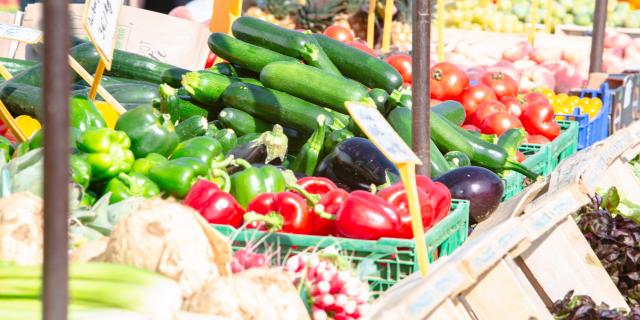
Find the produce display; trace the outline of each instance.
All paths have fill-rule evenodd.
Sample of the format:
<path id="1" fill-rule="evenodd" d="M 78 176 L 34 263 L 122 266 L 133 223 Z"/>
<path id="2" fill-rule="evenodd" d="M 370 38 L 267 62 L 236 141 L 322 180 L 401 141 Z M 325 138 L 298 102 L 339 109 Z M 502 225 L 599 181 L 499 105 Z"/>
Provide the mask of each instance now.
<path id="1" fill-rule="evenodd" d="M 74 72 L 68 106 L 70 131 L 69 310 L 72 319 L 282 319 L 345 320 L 365 318 L 381 306 L 377 302 L 403 295 L 394 285 L 414 288 L 433 285 L 414 275 L 429 262 L 442 277 L 449 263 L 468 263 L 455 272 L 478 272 L 466 282 L 482 281 L 493 256 L 477 256 L 478 260 L 443 259 L 468 241 L 498 240 L 493 255 L 521 237 L 532 247 L 551 222 L 528 218 L 547 209 L 544 204 L 529 211 L 529 204 L 566 182 L 561 196 L 584 200 L 574 211 L 588 202 L 591 179 L 554 176 L 554 170 L 580 149 L 605 153 L 609 147 L 586 148 L 609 135 L 607 128 L 591 128 L 593 122 L 613 123 L 612 89 L 596 96 L 583 89 L 588 76 L 589 51 L 536 40 L 535 45 L 513 35 L 499 47 L 481 37 L 453 37 L 444 40 L 444 61 L 431 60 L 428 72 L 430 105 L 412 105 L 411 1 L 394 1 L 390 53 L 379 48 L 384 2 L 375 2 L 375 48 L 364 42 L 369 1 L 338 1 L 316 3 L 269 0 L 248 4 L 249 10 L 232 22 L 228 33 L 212 32 L 202 47 L 209 49 L 206 67 L 191 70 L 116 48 L 111 67 L 102 77 L 101 84 L 125 110 L 121 114 L 101 96 L 89 99 L 90 85 Z M 11 114 L 35 129 L 23 142 L 0 124 L 0 319 L 39 319 L 43 255 L 44 132 L 39 122 L 44 114 L 42 44 L 33 44 L 34 60 L 0 58 L 13 77 L 0 81 L 0 99 Z M 639 313 L 638 238 L 640 206 L 611 187 L 574 215 L 578 237 L 581 232 L 631 309 L 618 310 L 573 291 L 545 302 L 556 319 L 635 319 Z M 380 149 L 380 141 L 349 114 L 348 102 L 361 104 L 380 114 L 408 147 L 415 141 L 413 108 L 429 108 L 429 173 L 408 175 Z M 448 27 L 484 32 L 524 33 L 531 10 L 529 1 L 464 1 L 447 1 L 443 15 Z M 603 71 L 615 74 L 639 65 L 640 41 L 619 30 L 608 30 L 604 40 Z M 553 28 L 563 24 L 591 25 L 593 5 L 588 0 L 553 1 Z M 609 23 L 614 27 L 640 28 L 640 9 L 631 1 L 609 1 Z M 88 72 L 96 70 L 101 58 L 93 43 L 74 38 L 69 53 Z M 618 88 L 617 97 L 640 87 L 640 76 L 630 72 L 628 85 Z M 503 230 L 495 225 L 515 219 L 522 230 Z M 178 7 L 171 15 L 193 20 L 186 7 Z M 545 1 L 539 1 L 538 24 L 546 17 Z M 608 133 L 585 144 L 590 130 Z M 628 169 L 640 176 L 640 163 L 636 158 Z M 547 215 L 550 221 L 567 208 L 560 206 Z M 424 237 L 414 237 L 414 225 L 423 225 Z M 412 195 L 418 206 L 412 219 L 409 202 Z M 640 111 L 632 93 L 632 117 Z M 589 115 L 586 123 L 573 121 L 581 114 Z M 618 161 L 602 157 L 602 167 Z M 534 183 L 533 193 L 519 193 Z M 627 134 L 627 140 L 637 139 L 636 131 Z M 515 268 L 510 261 L 496 266 Z M 414 179 L 415 191 L 405 183 Z M 508 254 L 496 259 L 516 259 Z"/>

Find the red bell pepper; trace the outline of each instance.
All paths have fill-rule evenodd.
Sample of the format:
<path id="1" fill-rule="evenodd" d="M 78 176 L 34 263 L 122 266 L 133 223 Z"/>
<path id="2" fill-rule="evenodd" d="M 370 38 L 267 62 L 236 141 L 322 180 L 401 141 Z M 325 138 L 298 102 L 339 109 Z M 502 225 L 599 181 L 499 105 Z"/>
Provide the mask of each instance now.
<path id="1" fill-rule="evenodd" d="M 226 192 L 220 190 L 216 184 L 208 180 L 200 179 L 193 185 L 182 203 L 197 210 L 209 223 L 230 225 L 236 227 L 242 226 L 244 211 L 232 195 Z"/>
<path id="2" fill-rule="evenodd" d="M 309 193 L 314 194 L 321 195 L 330 191 L 339 188 L 330 179 L 322 177 L 304 177 L 297 180 L 296 184 L 301 187 Z"/>
<path id="3" fill-rule="evenodd" d="M 343 189 L 339 188 L 329 179 L 321 177 L 305 177 L 298 180 L 295 185 L 288 186 L 305 197 L 311 205 L 311 213 L 313 217 L 312 230 L 311 234 L 318 235 L 337 235 L 335 224 L 335 216 L 343 201 L 348 196 L 348 192 Z"/>
<path id="4" fill-rule="evenodd" d="M 521 122 L 526 131 L 531 135 L 542 135 L 552 141 L 560 134 L 560 127 L 554 120 L 554 109 L 547 101 L 535 100 L 532 102 L 526 104 L 522 114 L 520 117 Z"/>
<path id="5" fill-rule="evenodd" d="M 427 193 L 428 197 L 431 202 L 434 209 L 435 219 L 434 223 L 439 222 L 447 216 L 450 210 L 452 198 L 451 194 L 447 186 L 442 183 L 432 181 L 429 177 L 421 175 L 416 175 L 416 184 L 418 188 L 423 190 Z"/>
<path id="6" fill-rule="evenodd" d="M 399 238 L 402 234 L 402 225 L 400 217 L 394 207 L 383 199 L 375 195 L 365 191 L 360 190 L 353 192 L 344 200 L 337 213 L 336 220 L 336 227 L 339 234 L 346 237 L 367 240 L 376 240 L 383 237 Z"/>
<path id="7" fill-rule="evenodd" d="M 312 229 L 312 217 L 309 212 L 306 200 L 301 196 L 292 192 L 281 192 L 277 193 L 264 193 L 257 196 L 247 205 L 247 212 L 244 217 L 250 228 L 256 228 L 264 230 L 276 231 L 280 231 L 288 233 L 309 234 Z"/>

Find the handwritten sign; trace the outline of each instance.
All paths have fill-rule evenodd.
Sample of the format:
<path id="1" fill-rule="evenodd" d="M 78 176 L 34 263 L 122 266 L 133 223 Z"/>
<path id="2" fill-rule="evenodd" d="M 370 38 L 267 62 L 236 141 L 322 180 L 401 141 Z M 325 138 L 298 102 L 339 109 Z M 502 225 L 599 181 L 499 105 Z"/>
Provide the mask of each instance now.
<path id="1" fill-rule="evenodd" d="M 379 111 L 374 107 L 364 104 L 352 102 L 347 102 L 346 107 L 356 123 L 362 130 L 383 153 L 394 163 L 408 163 L 423 164 L 413 152 L 390 125 Z"/>
<path id="2" fill-rule="evenodd" d="M 115 35 L 118 19 L 123 2 L 122 0 L 87 0 L 85 4 L 85 8 L 83 20 L 83 25 L 89 37 L 100 55 L 102 61 L 107 69 L 110 70 L 113 53 L 115 46 Z"/>
<path id="3" fill-rule="evenodd" d="M 42 31 L 35 29 L 14 25 L 8 24 L 0 24 L 0 37 L 3 38 L 14 40 L 30 44 L 36 43 L 41 41 L 43 37 Z"/>

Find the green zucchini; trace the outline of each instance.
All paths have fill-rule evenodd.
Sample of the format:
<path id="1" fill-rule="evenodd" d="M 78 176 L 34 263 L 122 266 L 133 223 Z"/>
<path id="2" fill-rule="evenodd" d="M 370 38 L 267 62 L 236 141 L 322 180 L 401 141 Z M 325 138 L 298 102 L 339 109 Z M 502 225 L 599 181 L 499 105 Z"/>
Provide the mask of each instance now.
<path id="1" fill-rule="evenodd" d="M 355 81 L 329 73 L 317 68 L 295 62 L 275 62 L 265 66 L 260 74 L 260 80 L 266 87 L 288 93 L 292 95 L 316 104 L 327 107 L 342 113 L 348 113 L 344 102 L 351 101 L 360 102 L 371 101 L 368 95 L 367 88 Z"/>
<path id="2" fill-rule="evenodd" d="M 195 101 L 209 107 L 217 108 L 219 105 L 218 101 L 224 90 L 232 83 L 239 81 L 223 75 L 204 70 L 202 71 L 196 71 L 187 73 L 183 76 L 182 85 Z"/>
<path id="3" fill-rule="evenodd" d="M 389 97 L 389 95 L 385 90 L 377 88 L 376 88 L 369 90 L 369 96 L 374 102 L 379 112 L 386 115 L 386 103 Z"/>
<path id="4" fill-rule="evenodd" d="M 189 70 L 177 67 L 176 68 L 172 68 L 165 70 L 162 72 L 161 77 L 162 82 L 167 84 L 174 88 L 178 88 L 181 86 L 182 76 L 191 71 L 189 71 Z"/>
<path id="5" fill-rule="evenodd" d="M 283 28 L 271 23 L 252 17 L 244 16 L 235 20 L 232 26 L 232 33 L 238 39 L 254 45 L 269 49 L 284 55 L 304 60 L 309 65 L 320 68 L 330 73 L 340 75 L 341 73 L 324 51 L 318 42 L 309 35 L 296 31 Z"/>
<path id="6" fill-rule="evenodd" d="M 193 116 L 178 123 L 175 127 L 175 131 L 181 141 L 184 141 L 194 137 L 204 135 L 207 131 L 209 125 L 206 118 L 199 116 Z"/>
<path id="7" fill-rule="evenodd" d="M 389 123 L 405 142 L 410 146 L 412 145 L 411 109 L 402 107 L 400 107 L 391 111 L 388 118 Z M 430 177 L 435 178 L 451 170 L 451 167 L 441 152 L 431 139 L 430 144 L 430 166 L 431 170 Z"/>
<path id="8" fill-rule="evenodd" d="M 106 75 L 145 81 L 159 84 L 163 82 L 162 75 L 167 69 L 175 68 L 175 66 L 168 64 L 140 55 L 116 49 L 114 52 L 112 64 L 110 70 L 105 72 Z M 70 55 L 76 59 L 89 73 L 93 72 L 97 67 L 100 58 L 92 43 L 83 43 L 71 48 Z"/>
<path id="9" fill-rule="evenodd" d="M 36 118 L 40 115 L 42 91 L 39 87 L 32 86 L 27 84 L 17 83 L 9 81 L 5 81 L 0 89 L 0 99 L 5 105 L 11 114 L 15 117 L 22 115 L 27 115 Z"/>
<path id="10" fill-rule="evenodd" d="M 11 80 L 12 83 L 17 83 L 26 84 L 38 87 L 42 87 L 42 64 L 39 63 L 35 65 L 18 73 L 14 74 Z"/>
<path id="11" fill-rule="evenodd" d="M 149 82 L 138 80 L 109 76 L 103 75 L 99 84 L 103 86 L 121 85 L 125 84 L 134 85 L 157 85 Z M 91 84 L 87 84 L 84 80 L 80 80 L 75 83 L 80 84 L 87 86 L 91 86 Z"/>
<path id="12" fill-rule="evenodd" d="M 215 64 L 208 69 L 209 71 L 220 74 L 232 77 L 237 77 L 238 75 L 234 67 L 231 63 L 227 62 L 221 62 L 223 63 L 219 63 Z"/>
<path id="13" fill-rule="evenodd" d="M 466 115 L 463 105 L 457 101 L 449 100 L 450 101 L 445 101 L 431 107 L 431 112 L 435 112 L 443 116 L 456 125 L 461 126 L 464 122 Z"/>
<path id="14" fill-rule="evenodd" d="M 318 42 L 322 48 L 341 72 L 345 76 L 362 83 L 371 88 L 381 88 L 390 93 L 395 89 L 399 88 L 403 84 L 401 76 L 397 70 L 384 61 L 374 57 L 358 49 L 320 34 L 314 34 L 313 36 Z"/>
<path id="15" fill-rule="evenodd" d="M 222 95 L 222 100 L 225 106 L 242 110 L 254 116 L 274 122 L 309 134 L 314 131 L 317 126 L 317 118 L 321 115 L 325 115 L 325 124 L 330 128 L 335 130 L 343 128 L 346 124 L 334 117 L 334 114 L 325 110 L 321 107 L 283 92 L 278 91 L 245 83 L 238 82 L 229 85 Z"/>
<path id="16" fill-rule="evenodd" d="M 0 61 L 11 74 L 14 75 L 29 68 L 34 66 L 40 62 L 36 60 L 32 60 L 14 59 L 10 58 L 0 57 Z"/>
<path id="17" fill-rule="evenodd" d="M 447 152 L 444 156 L 446 160 L 449 164 L 451 168 L 457 168 L 465 166 L 470 166 L 471 164 L 469 157 L 464 153 L 459 151 L 449 151 L 451 152 Z"/>
<path id="18" fill-rule="evenodd" d="M 183 121 L 193 116 L 208 117 L 208 111 L 179 96 L 177 93 L 179 91 L 166 84 L 161 84 L 159 90 L 161 98 L 161 103 L 160 107 L 161 111 L 170 115 L 172 121 Z"/>
<path id="19" fill-rule="evenodd" d="M 142 104 L 149 104 L 152 100 L 160 97 L 158 87 L 156 84 L 133 84 L 121 83 L 119 84 L 115 84 L 104 86 L 105 90 L 109 92 L 117 102 L 129 104 L 135 103 Z M 97 98 L 102 100 L 103 98 L 98 95 Z"/>
<path id="20" fill-rule="evenodd" d="M 223 125 L 227 128 L 233 129 L 239 137 L 251 133 L 259 133 L 267 131 L 270 131 L 273 125 L 260 119 L 256 118 L 250 114 L 238 109 L 230 108 L 225 108 L 219 113 L 218 118 Z"/>
<path id="21" fill-rule="evenodd" d="M 211 51 L 224 60 L 229 61 L 251 71 L 259 73 L 267 64 L 278 61 L 284 61 L 299 62 L 296 59 L 262 47 L 248 43 L 242 41 L 222 33 L 212 33 L 208 40 L 208 44 Z"/>

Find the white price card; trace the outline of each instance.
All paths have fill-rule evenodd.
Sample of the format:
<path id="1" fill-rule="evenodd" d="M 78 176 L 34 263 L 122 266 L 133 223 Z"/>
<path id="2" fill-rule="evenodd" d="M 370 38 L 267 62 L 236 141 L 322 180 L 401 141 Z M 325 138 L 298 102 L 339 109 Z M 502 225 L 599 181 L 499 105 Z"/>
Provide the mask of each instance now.
<path id="1" fill-rule="evenodd" d="M 83 25 L 89 37 L 97 49 L 106 68 L 110 70 L 111 63 L 115 46 L 115 36 L 118 19 L 123 4 L 123 0 L 86 0 L 83 21 Z"/>
<path id="2" fill-rule="evenodd" d="M 30 44 L 36 43 L 41 41 L 43 37 L 43 34 L 41 30 L 34 29 L 15 25 L 7 24 L 0 24 L 0 38 L 4 38 L 18 41 Z"/>
<path id="3" fill-rule="evenodd" d="M 377 147 L 394 163 L 408 163 L 423 164 L 419 159 L 390 125 L 379 111 L 374 107 L 365 104 L 354 102 L 346 102 L 346 107 L 355 122 Z"/>

